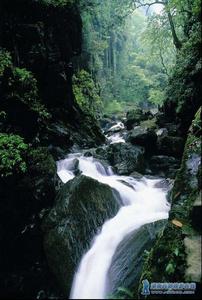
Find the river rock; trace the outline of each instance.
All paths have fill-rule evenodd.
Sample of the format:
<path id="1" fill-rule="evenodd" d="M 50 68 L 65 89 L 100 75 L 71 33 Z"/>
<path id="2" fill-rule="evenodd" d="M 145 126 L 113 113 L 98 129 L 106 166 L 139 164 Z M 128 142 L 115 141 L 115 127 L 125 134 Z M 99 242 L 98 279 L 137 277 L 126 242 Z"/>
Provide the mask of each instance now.
<path id="1" fill-rule="evenodd" d="M 150 153 L 154 152 L 156 148 L 157 138 L 157 136 L 154 129 L 146 128 L 139 126 L 137 126 L 128 134 L 127 141 L 130 142 L 135 145 L 139 145 L 142 146 Z"/>
<path id="2" fill-rule="evenodd" d="M 181 157 L 184 147 L 184 140 L 182 137 L 174 136 L 165 135 L 161 136 L 158 136 L 158 143 L 157 141 L 158 147 L 158 153 L 164 155 L 172 156 L 177 157 Z"/>
<path id="3" fill-rule="evenodd" d="M 149 165 L 149 167 L 152 172 L 152 174 L 157 174 L 164 177 L 174 178 L 180 166 L 180 161 L 174 157 L 170 156 L 162 155 L 154 155 L 156 156 L 152 156 L 148 163 Z"/>
<path id="4" fill-rule="evenodd" d="M 143 121 L 147 119 L 147 117 L 142 110 L 143 109 L 137 108 L 135 109 L 133 109 L 127 112 L 125 126 L 126 124 L 127 129 L 130 130 L 132 129 L 134 125 L 138 125 L 141 121 Z"/>
<path id="5" fill-rule="evenodd" d="M 120 175 L 128 175 L 134 171 L 142 172 L 144 169 L 144 148 L 139 146 L 133 146 L 129 144 L 125 143 L 117 143 L 109 146 L 108 151 L 108 158 L 110 162 L 114 167 L 116 172 Z"/>
<path id="6" fill-rule="evenodd" d="M 102 118 L 99 122 L 102 129 L 103 128 L 104 131 L 109 129 L 111 127 L 117 123 L 110 118 L 108 117 L 104 117 L 106 118 Z"/>
<path id="7" fill-rule="evenodd" d="M 108 186 L 86 176 L 78 176 L 64 185 L 59 192 L 56 201 L 55 205 L 43 222 L 43 228 L 45 232 L 44 245 L 49 265 L 65 293 L 66 295 L 70 290 L 74 274 L 77 267 L 82 256 L 89 248 L 93 238 L 105 221 L 115 215 L 119 208 L 118 193 L 113 190 Z"/>
<path id="8" fill-rule="evenodd" d="M 132 291 L 134 288 L 134 282 L 138 282 L 140 278 L 143 265 L 146 255 L 147 251 L 149 251 L 153 245 L 156 239 L 157 235 L 161 233 L 167 221 L 163 220 L 148 224 L 143 226 L 139 229 L 128 235 L 119 245 L 113 257 L 111 266 L 109 270 L 109 283 L 110 289 L 108 293 L 116 295 L 116 293 L 119 287 L 123 287 L 128 289 Z"/>
<path id="9" fill-rule="evenodd" d="M 110 127 L 107 131 L 107 133 L 116 133 L 122 131 L 124 128 L 124 124 L 121 122 L 117 122 L 116 124 Z"/>

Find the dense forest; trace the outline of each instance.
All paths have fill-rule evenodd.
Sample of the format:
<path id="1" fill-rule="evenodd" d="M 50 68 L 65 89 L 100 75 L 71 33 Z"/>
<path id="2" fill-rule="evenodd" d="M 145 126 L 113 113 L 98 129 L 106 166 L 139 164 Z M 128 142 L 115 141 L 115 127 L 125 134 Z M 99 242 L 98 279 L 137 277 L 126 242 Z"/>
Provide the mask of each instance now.
<path id="1" fill-rule="evenodd" d="M 199 299 L 201 295 L 201 115 L 200 98 L 202 93 L 201 52 L 201 0 L 0 0 L 0 246 L 0 299 L 164 299 Z"/>

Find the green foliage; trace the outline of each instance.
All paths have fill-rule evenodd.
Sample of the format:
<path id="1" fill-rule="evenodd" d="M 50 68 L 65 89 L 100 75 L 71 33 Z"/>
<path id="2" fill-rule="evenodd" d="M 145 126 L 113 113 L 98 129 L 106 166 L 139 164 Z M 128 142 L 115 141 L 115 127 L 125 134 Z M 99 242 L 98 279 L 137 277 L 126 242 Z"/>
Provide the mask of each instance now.
<path id="1" fill-rule="evenodd" d="M 28 159 L 29 171 L 31 168 L 31 172 L 33 175 L 37 175 L 39 174 L 45 176 L 50 175 L 48 174 L 54 175 L 56 171 L 56 165 L 54 160 L 52 156 L 46 147 L 40 147 L 36 149 L 30 149 L 29 153 L 28 154 Z"/>
<path id="2" fill-rule="evenodd" d="M 149 61 L 156 64 L 161 68 L 162 72 L 169 76 L 175 63 L 176 51 L 173 45 L 173 41 L 169 23 L 167 18 L 165 10 L 163 14 L 153 14 L 148 18 L 148 22 L 143 34 L 142 33 L 141 39 L 144 49 Z"/>
<path id="3" fill-rule="evenodd" d="M 23 173 L 25 172 L 27 168 L 25 160 L 25 154 L 28 148 L 28 145 L 24 143 L 24 140 L 20 136 L 11 134 L 10 135 L 2 133 L 0 133 L 0 167 L 1 177 L 6 177 L 13 174 L 14 173 Z"/>
<path id="4" fill-rule="evenodd" d="M 8 87 L 7 94 L 8 98 L 11 97 L 15 97 L 26 104 L 29 105 L 30 109 L 31 109 L 39 114 L 39 118 L 43 120 L 50 118 L 50 114 L 49 114 L 44 106 L 40 101 L 38 94 L 37 80 L 35 78 L 31 72 L 23 68 L 19 68 L 18 67 L 14 68 L 10 68 L 10 75 L 8 79 Z"/>
<path id="5" fill-rule="evenodd" d="M 87 71 L 83 70 L 82 69 L 79 73 L 73 76 L 73 90 L 76 100 L 76 101 L 80 107 L 83 111 L 91 114 L 94 116 L 98 116 L 100 113 L 102 104 L 101 101 L 98 88 L 94 82 L 91 76 Z"/>
<path id="6" fill-rule="evenodd" d="M 5 69 L 7 67 L 11 66 L 12 63 L 10 54 L 9 53 L 9 52 L 4 50 L 0 48 L 0 76 L 2 76 Z"/>
<path id="7" fill-rule="evenodd" d="M 114 107 L 114 112 L 120 110 L 129 103 L 139 105 L 145 107 L 149 105 L 154 105 L 161 104 L 164 99 L 160 91 L 164 90 L 167 82 L 167 76 L 161 62 L 161 58 L 158 55 L 158 60 L 155 55 L 151 57 L 153 42 L 151 39 L 145 43 L 142 38 L 145 33 L 147 23 L 147 19 L 141 11 L 136 11 L 132 13 L 132 1 L 126 1 L 124 2 L 115 0 L 107 1 L 100 3 L 93 1 L 95 5 L 91 11 L 83 11 L 82 16 L 84 29 L 83 30 L 84 40 L 83 47 L 84 53 L 82 57 L 81 63 L 88 61 L 87 67 L 93 75 L 96 81 L 99 83 L 101 91 L 101 98 L 104 103 L 105 111 L 112 112 Z M 169 50 L 171 46 L 166 44 L 165 48 Z M 156 95 L 159 99 L 153 99 Z M 119 107 L 116 102 L 120 103 Z"/>
<path id="8" fill-rule="evenodd" d="M 164 91 L 163 91 L 156 89 L 151 89 L 149 92 L 149 102 L 150 102 L 156 105 L 160 105 L 164 102 L 165 96 Z"/>
<path id="9" fill-rule="evenodd" d="M 173 261 L 171 262 L 169 262 L 168 265 L 167 265 L 165 270 L 168 275 L 174 274 L 176 266 L 175 262 Z"/>
<path id="10" fill-rule="evenodd" d="M 106 102 L 105 106 L 104 107 L 104 113 L 111 115 L 112 114 L 117 114 L 123 112 L 123 107 L 121 103 L 116 100 L 111 100 L 110 102 Z"/>
<path id="11" fill-rule="evenodd" d="M 43 4 L 48 6 L 52 5 L 54 7 L 63 7 L 69 5 L 71 5 L 78 2 L 77 0 L 38 0 Z"/>
<path id="12" fill-rule="evenodd" d="M 189 38 L 184 43 L 182 47 L 177 56 L 176 64 L 174 69 L 168 86 L 166 90 L 166 94 L 167 102 L 175 106 L 176 115 L 181 119 L 181 118 L 189 124 L 185 125 L 184 123 L 184 127 L 188 127 L 197 109 L 200 105 L 201 85 L 201 52 L 200 54 L 201 36 L 200 25 L 196 22 L 192 27 Z M 190 118 L 187 117 L 189 114 Z"/>

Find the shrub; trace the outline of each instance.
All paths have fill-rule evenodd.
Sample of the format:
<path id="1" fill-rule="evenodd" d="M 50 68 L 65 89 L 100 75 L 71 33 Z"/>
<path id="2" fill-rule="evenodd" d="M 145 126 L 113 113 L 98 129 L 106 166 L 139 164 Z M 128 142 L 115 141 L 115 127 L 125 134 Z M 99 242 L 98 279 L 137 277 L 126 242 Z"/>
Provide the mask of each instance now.
<path id="1" fill-rule="evenodd" d="M 23 173 L 25 172 L 27 168 L 26 163 L 24 158 L 26 153 L 27 148 L 28 150 L 28 145 L 24 143 L 24 140 L 20 136 L 11 134 L 10 135 L 2 133 L 0 133 L 0 167 L 1 177 L 6 177 L 13 174 L 14 173 Z"/>
<path id="2" fill-rule="evenodd" d="M 81 70 L 78 74 L 73 76 L 73 90 L 76 100 L 76 101 L 80 107 L 83 111 L 91 114 L 94 116 L 98 116 L 100 113 L 102 108 L 102 104 L 101 99 L 99 95 L 99 91 L 98 88 L 93 80 L 91 76 L 87 71 L 83 70 Z"/>
<path id="3" fill-rule="evenodd" d="M 24 68 L 20 68 L 16 67 L 17 68 L 11 68 L 10 73 L 10 75 L 8 79 L 7 89 L 6 94 L 10 97 L 15 97 L 26 104 L 29 105 L 30 109 L 38 113 L 40 118 L 43 119 L 47 119 L 51 116 L 50 115 L 43 104 L 40 101 L 40 99 L 38 93 L 37 81 L 32 73 Z"/>
<path id="4" fill-rule="evenodd" d="M 45 176 L 46 176 L 51 174 L 52 176 L 55 175 L 56 171 L 56 165 L 54 160 L 52 156 L 46 147 L 40 147 L 36 149 L 30 149 L 30 150 L 27 156 L 28 160 L 28 165 L 33 175 L 37 175 L 39 174 Z"/>
<path id="5" fill-rule="evenodd" d="M 9 52 L 6 51 L 2 49 L 0 49 L 0 76 L 2 76 L 4 71 L 6 67 L 8 67 L 12 64 L 11 57 L 9 53 Z"/>
<path id="6" fill-rule="evenodd" d="M 104 108 L 104 112 L 107 114 L 114 114 L 123 112 L 123 108 L 121 103 L 116 100 L 112 100 L 112 101 L 106 103 L 105 107 Z"/>

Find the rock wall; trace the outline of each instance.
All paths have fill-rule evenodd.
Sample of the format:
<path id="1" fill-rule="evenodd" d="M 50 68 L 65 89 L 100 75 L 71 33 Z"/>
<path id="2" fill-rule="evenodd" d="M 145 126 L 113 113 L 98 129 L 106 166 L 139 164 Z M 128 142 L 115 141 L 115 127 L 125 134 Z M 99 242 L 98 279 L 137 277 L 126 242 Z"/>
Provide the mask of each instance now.
<path id="1" fill-rule="evenodd" d="M 10 131 L 14 130 L 18 127 L 22 128 L 20 133 L 24 135 L 23 127 L 29 126 L 30 133 L 32 140 L 38 133 L 41 143 L 50 146 L 50 141 L 57 146 L 66 147 L 60 143 L 53 142 L 62 136 L 67 148 L 74 143 L 81 144 L 98 144 L 103 142 L 104 138 L 95 120 L 83 113 L 75 101 L 72 89 L 72 76 L 74 71 L 72 61 L 73 56 L 81 54 L 82 36 L 82 24 L 79 11 L 72 1 L 63 1 L 67 5 L 57 4 L 53 1 L 15 0 L 11 4 L 3 0 L 0 4 L 1 19 L 0 22 L 0 48 L 5 50 L 11 55 L 12 61 L 12 66 L 6 66 L 0 83 L 1 87 L 1 109 L 7 113 L 9 119 Z M 32 103 L 27 103 L 28 100 L 33 101 L 33 94 L 22 102 L 22 93 L 25 87 L 16 82 L 16 70 L 20 78 L 20 84 L 25 79 L 23 76 L 26 70 L 32 74 L 32 81 L 36 82 L 36 87 L 38 100 L 44 107 L 49 114 L 49 119 L 43 128 L 40 132 L 38 128 L 40 124 L 34 121 L 37 117 L 36 113 L 30 113 Z M 26 86 L 26 93 L 28 88 L 32 88 Z M 76 135 L 79 131 L 80 136 Z M 31 133 L 33 128 L 34 134 Z M 11 85 L 13 88 L 11 92 Z"/>
<path id="2" fill-rule="evenodd" d="M 201 220 L 201 149 L 201 127 L 200 116 L 201 110 L 200 108 L 193 121 L 189 131 L 180 169 L 177 174 L 170 196 L 172 206 L 168 222 L 163 233 L 154 246 L 145 262 L 139 286 L 139 293 L 142 288 L 141 280 L 146 279 L 152 282 L 197 282 L 196 299 L 200 295 L 201 289 L 201 231 L 202 227 Z"/>
<path id="3" fill-rule="evenodd" d="M 75 145 L 83 147 L 99 145 L 105 140 L 96 122 L 93 118 L 82 111 L 75 101 L 72 89 L 73 66 L 71 61 L 73 56 L 80 54 L 82 41 L 81 35 L 82 24 L 79 12 L 74 1 L 18 0 L 11 1 L 1 0 L 0 5 L 0 144 L 0 237 L 1 248 L 0 253 L 0 296 L 6 298 L 36 298 L 61 297 L 61 291 L 47 264 L 43 246 L 43 235 L 41 229 L 41 221 L 46 211 L 53 205 L 56 193 L 58 181 L 56 171 L 55 160 L 65 155 L 71 146 Z"/>

